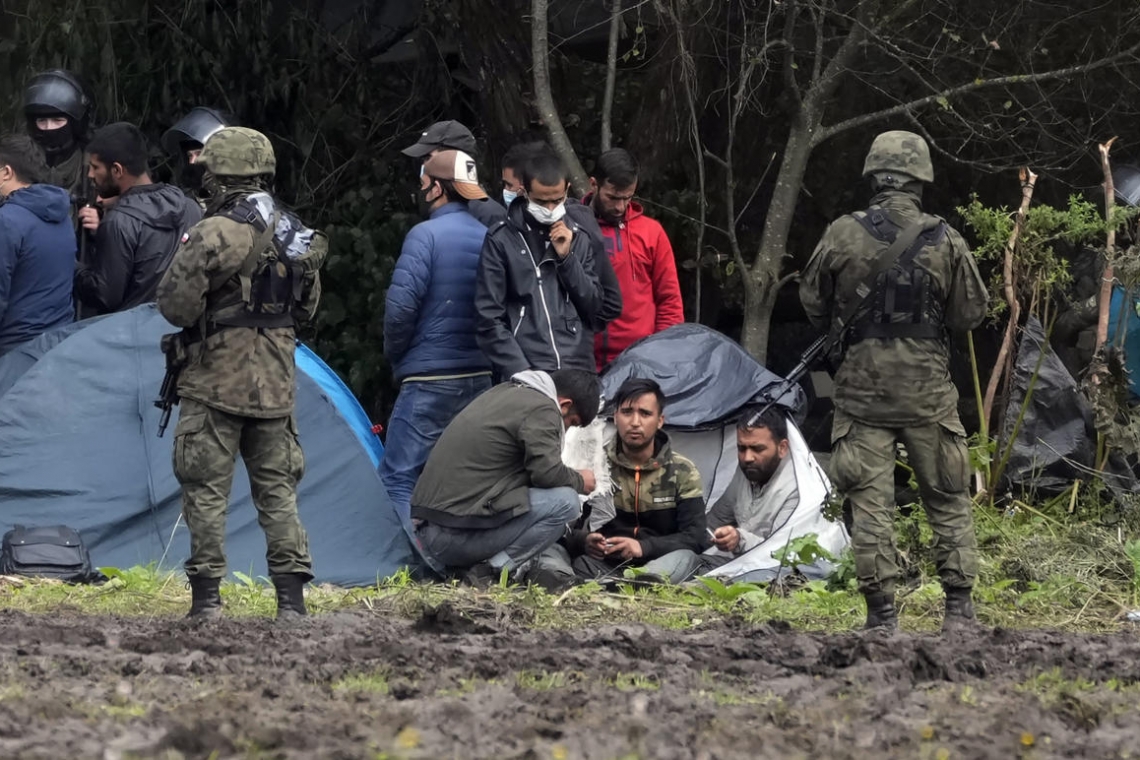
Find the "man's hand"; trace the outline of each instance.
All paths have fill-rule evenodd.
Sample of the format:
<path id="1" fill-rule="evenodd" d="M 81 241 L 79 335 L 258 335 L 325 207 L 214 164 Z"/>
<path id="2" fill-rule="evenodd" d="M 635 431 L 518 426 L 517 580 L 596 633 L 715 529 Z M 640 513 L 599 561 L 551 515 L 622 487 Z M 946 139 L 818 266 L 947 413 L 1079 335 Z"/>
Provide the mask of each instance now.
<path id="1" fill-rule="evenodd" d="M 606 543 L 606 547 L 605 552 L 607 556 L 617 554 L 621 559 L 626 560 L 643 557 L 641 544 L 637 539 L 626 537 L 612 537 Z"/>
<path id="2" fill-rule="evenodd" d="M 586 554 L 595 559 L 601 560 L 605 558 L 606 550 L 606 541 L 603 535 L 595 532 L 587 535 L 585 545 Z"/>
<path id="3" fill-rule="evenodd" d="M 596 488 L 596 479 L 592 470 L 586 469 L 577 471 L 583 479 L 583 488 L 582 492 L 585 496 L 591 494 Z"/>
<path id="4" fill-rule="evenodd" d="M 98 209 L 92 206 L 85 206 L 78 210 L 78 216 L 83 229 L 89 232 L 95 232 L 99 224 L 99 216 Z"/>
<path id="5" fill-rule="evenodd" d="M 737 528 L 730 526 L 722 526 L 715 531 L 714 536 L 714 543 L 717 549 L 724 551 L 735 553 L 740 544 L 740 534 Z"/>
<path id="6" fill-rule="evenodd" d="M 552 224 L 550 231 L 550 238 L 551 244 L 559 259 L 565 259 L 570 251 L 573 234 L 563 221 L 560 220 Z"/>

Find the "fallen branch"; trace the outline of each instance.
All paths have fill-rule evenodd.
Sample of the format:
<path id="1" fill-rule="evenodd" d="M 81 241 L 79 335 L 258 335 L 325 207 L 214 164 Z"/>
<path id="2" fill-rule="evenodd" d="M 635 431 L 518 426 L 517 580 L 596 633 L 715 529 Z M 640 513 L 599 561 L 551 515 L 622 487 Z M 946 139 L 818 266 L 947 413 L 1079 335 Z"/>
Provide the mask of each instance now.
<path id="1" fill-rule="evenodd" d="M 1009 318 L 995 365 L 987 386 L 983 407 L 983 424 L 991 428 L 994 401 L 1000 381 L 1006 373 L 1007 361 L 1011 354 L 1013 342 L 1019 322 L 1021 310 L 1015 287 L 1013 261 L 1015 249 L 1029 209 L 1037 177 L 1028 167 L 1023 167 L 1019 174 L 1022 185 L 1022 199 L 1011 234 L 1006 246 L 1003 268 L 1003 275 L 1005 296 L 1010 309 Z"/>

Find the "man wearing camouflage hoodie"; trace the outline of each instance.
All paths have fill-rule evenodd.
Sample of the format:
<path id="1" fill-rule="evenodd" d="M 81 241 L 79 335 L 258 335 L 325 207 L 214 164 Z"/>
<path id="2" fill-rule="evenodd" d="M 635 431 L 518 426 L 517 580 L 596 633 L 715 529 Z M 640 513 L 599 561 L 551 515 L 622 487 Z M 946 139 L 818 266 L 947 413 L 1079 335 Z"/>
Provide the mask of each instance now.
<path id="1" fill-rule="evenodd" d="M 837 490 L 848 498 L 853 511 L 852 542 L 858 580 L 868 606 L 866 628 L 897 628 L 894 593 L 899 574 L 893 541 L 894 475 L 897 442 L 902 442 L 919 484 L 923 503 L 934 534 L 934 555 L 946 597 L 946 629 L 974 619 L 971 592 L 978 566 L 968 482 L 969 466 L 964 430 L 957 413 L 958 394 L 949 374 L 948 330 L 963 331 L 977 327 L 987 314 L 988 294 L 972 255 L 960 234 L 939 218 L 922 213 L 922 185 L 934 180 L 929 148 L 920 136 L 903 130 L 881 133 L 871 146 L 863 171 L 876 193 L 868 210 L 843 216 L 829 226 L 809 262 L 800 285 L 801 300 L 814 326 L 831 330 L 843 318 L 850 327 L 835 378 L 832 479 Z"/>
<path id="2" fill-rule="evenodd" d="M 246 128 L 224 128 L 209 138 L 199 159 L 205 167 L 204 185 L 210 193 L 205 218 L 188 232 L 158 286 L 158 309 L 172 323 L 185 329 L 179 334 L 187 362 L 177 382 L 182 407 L 175 434 L 174 469 L 183 491 L 183 513 L 191 535 L 191 554 L 185 565 L 193 595 L 190 617 L 215 617 L 221 614 L 220 581 L 227 571 L 224 551 L 225 523 L 236 455 L 240 452 L 248 471 L 252 495 L 267 542 L 267 564 L 277 595 L 277 618 L 306 615 L 303 587 L 313 576 L 307 536 L 297 513 L 296 488 L 305 466 L 294 419 L 295 329 L 313 320 L 321 291 L 318 270 L 328 251 L 325 235 L 308 228 L 266 191 L 275 171 L 275 154 L 266 136 Z"/>

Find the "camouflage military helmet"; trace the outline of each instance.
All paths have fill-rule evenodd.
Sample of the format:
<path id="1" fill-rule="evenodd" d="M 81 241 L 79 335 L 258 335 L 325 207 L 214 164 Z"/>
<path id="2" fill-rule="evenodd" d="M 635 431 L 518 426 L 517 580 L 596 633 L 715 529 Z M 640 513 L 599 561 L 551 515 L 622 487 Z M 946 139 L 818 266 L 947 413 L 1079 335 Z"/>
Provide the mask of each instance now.
<path id="1" fill-rule="evenodd" d="M 274 174 L 276 165 L 275 155 L 270 141 L 262 134 L 252 129 L 241 127 L 227 127 L 219 130 L 209 137 L 198 159 L 214 176 L 224 176 L 245 177 Z"/>
<path id="2" fill-rule="evenodd" d="M 877 136 L 873 142 L 866 158 L 863 173 L 863 177 L 880 172 L 896 172 L 905 174 L 924 182 L 934 182 L 933 168 L 928 145 L 922 137 L 912 132 L 895 130 L 883 133 Z"/>

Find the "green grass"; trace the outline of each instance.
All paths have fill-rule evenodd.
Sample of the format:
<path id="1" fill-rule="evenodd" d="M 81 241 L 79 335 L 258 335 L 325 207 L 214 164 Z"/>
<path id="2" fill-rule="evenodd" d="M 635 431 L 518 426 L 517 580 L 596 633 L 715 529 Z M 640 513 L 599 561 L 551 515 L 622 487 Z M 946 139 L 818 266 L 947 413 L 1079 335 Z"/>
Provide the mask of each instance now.
<path id="1" fill-rule="evenodd" d="M 483 592 L 453 583 L 418 583 L 405 572 L 366 588 L 345 589 L 322 585 L 309 587 L 306 603 L 314 614 L 350 609 L 406 618 L 417 618 L 426 609 L 445 604 L 479 622 L 506 613 L 514 623 L 537 629 L 568 629 L 619 622 L 640 622 L 683 631 L 728 618 L 751 624 L 780 620 L 804 630 L 843 631 L 859 628 L 865 615 L 862 597 L 856 592 L 849 554 L 840 558 L 840 572 L 831 579 L 772 589 L 763 584 L 724 584 L 710 578 L 682 586 L 622 586 L 610 593 L 592 582 L 558 595 L 502 582 Z M 975 599 L 981 622 L 995 626 L 1105 632 L 1132 629 L 1123 614 L 1140 605 L 1140 523 L 1140 515 L 1127 515 L 1112 524 L 1101 511 L 1080 508 L 1070 516 L 1067 501 L 1047 509 L 975 510 L 981 561 Z M 77 586 L 27 579 L 0 580 L 0 602 L 5 608 L 35 613 L 62 612 L 147 617 L 179 617 L 189 608 L 190 595 L 182 574 L 157 572 L 152 566 L 124 569 L 104 568 L 110 580 L 102 586 Z M 931 561 L 929 528 L 920 510 L 899 521 L 898 542 L 905 578 L 898 599 L 903 630 L 934 631 L 941 625 L 942 593 Z M 272 585 L 264 578 L 236 572 L 222 587 L 226 617 L 271 617 L 276 609 Z"/>
<path id="2" fill-rule="evenodd" d="M 331 683 L 332 691 L 353 692 L 362 692 L 380 695 L 387 695 L 390 689 L 388 679 L 388 671 L 383 669 L 378 671 L 351 674 Z"/>

